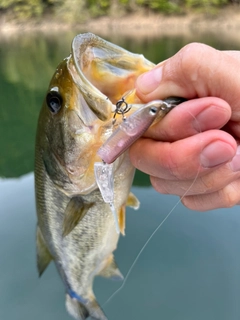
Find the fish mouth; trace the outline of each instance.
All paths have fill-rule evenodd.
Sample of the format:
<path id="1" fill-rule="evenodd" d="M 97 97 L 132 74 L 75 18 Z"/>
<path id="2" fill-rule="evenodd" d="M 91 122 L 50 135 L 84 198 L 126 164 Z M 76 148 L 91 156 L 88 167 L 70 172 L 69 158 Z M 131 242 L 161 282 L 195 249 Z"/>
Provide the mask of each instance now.
<path id="1" fill-rule="evenodd" d="M 76 36 L 73 40 L 71 57 L 68 63 L 68 68 L 76 85 L 88 106 L 99 119 L 103 121 L 108 121 L 116 107 L 115 106 L 116 102 L 122 98 L 126 92 L 133 89 L 137 77 L 141 74 L 153 68 L 154 64 L 146 59 L 140 54 L 134 54 L 91 33 L 84 33 Z"/>

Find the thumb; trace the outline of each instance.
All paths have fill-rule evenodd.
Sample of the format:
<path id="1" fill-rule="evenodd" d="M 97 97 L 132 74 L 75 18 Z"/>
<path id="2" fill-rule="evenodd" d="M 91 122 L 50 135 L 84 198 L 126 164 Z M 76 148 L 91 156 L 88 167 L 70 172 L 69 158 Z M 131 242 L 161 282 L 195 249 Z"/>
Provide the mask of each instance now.
<path id="1" fill-rule="evenodd" d="M 155 68 L 145 73 L 138 78 L 136 82 L 136 86 L 137 94 L 142 101 L 150 101 L 156 99 L 163 99 L 172 96 L 176 96 L 183 97 L 188 99 L 212 96 L 220 98 L 228 102 L 232 109 L 232 115 L 231 120 L 236 121 L 240 121 L 240 101 L 239 97 L 240 69 L 240 52 L 234 51 L 220 51 L 206 45 L 198 43 L 191 43 L 182 48 L 177 54 L 156 66 Z"/>

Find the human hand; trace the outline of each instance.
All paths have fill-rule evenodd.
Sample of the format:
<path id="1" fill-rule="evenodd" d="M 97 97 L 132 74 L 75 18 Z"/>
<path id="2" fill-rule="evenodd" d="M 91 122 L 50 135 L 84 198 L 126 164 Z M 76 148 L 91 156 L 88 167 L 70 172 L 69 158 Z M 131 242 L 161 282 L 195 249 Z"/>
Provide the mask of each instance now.
<path id="1" fill-rule="evenodd" d="M 132 163 L 139 169 L 149 174 L 153 187 L 159 192 L 169 194 L 175 194 L 181 197 L 184 205 L 191 209 L 203 211 L 223 207 L 230 207 L 240 203 L 240 146 L 237 147 L 237 142 L 240 138 L 240 52 L 234 51 L 219 51 L 202 44 L 194 43 L 186 46 L 174 56 L 158 65 L 152 70 L 139 77 L 136 84 L 137 94 L 143 101 L 148 102 L 155 99 L 163 99 L 173 95 L 190 99 L 174 109 L 161 121 L 150 128 L 145 135 L 130 148 L 130 155 Z"/>

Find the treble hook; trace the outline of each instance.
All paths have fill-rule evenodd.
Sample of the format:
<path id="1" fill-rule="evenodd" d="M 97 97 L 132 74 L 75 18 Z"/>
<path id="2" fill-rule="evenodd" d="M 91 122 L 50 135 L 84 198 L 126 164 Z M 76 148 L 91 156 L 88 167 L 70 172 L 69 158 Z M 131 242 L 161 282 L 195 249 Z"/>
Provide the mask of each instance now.
<path id="1" fill-rule="evenodd" d="M 117 114 L 121 114 L 122 116 L 123 122 L 126 118 L 124 114 L 128 112 L 131 108 L 127 102 L 125 100 L 123 96 L 122 99 L 119 100 L 116 104 L 116 108 L 114 112 L 113 119 L 113 125 L 116 121 L 116 119 L 115 119 Z"/>

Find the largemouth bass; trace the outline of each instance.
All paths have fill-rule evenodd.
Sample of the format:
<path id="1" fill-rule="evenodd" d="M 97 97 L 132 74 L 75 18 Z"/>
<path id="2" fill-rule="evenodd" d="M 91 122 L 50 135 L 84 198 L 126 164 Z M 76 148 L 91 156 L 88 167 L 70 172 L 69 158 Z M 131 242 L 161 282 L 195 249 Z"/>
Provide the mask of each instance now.
<path id="1" fill-rule="evenodd" d="M 113 216 L 108 204 L 104 202 L 97 186 L 94 174 L 94 163 L 101 160 L 97 154 L 97 150 L 104 143 L 111 133 L 113 112 L 117 101 L 127 92 L 133 88 L 136 79 L 140 74 L 153 68 L 154 64 L 150 62 L 141 55 L 131 53 L 92 34 L 88 33 L 76 36 L 73 41 L 70 55 L 59 64 L 51 80 L 39 117 L 36 142 L 35 169 L 35 181 L 37 212 L 37 263 L 39 274 L 43 273 L 49 263 L 53 260 L 65 286 L 66 294 L 66 307 L 70 314 L 77 319 L 85 319 L 89 316 L 94 319 L 105 320 L 106 317 L 96 300 L 92 288 L 94 277 L 98 275 L 122 280 L 122 275 L 118 268 L 114 259 L 113 252 L 116 248 L 119 236 L 115 228 Z M 125 221 L 125 209 L 126 205 L 137 208 L 139 204 L 138 200 L 130 193 L 134 173 L 134 169 L 129 160 L 128 153 L 126 152 L 114 162 L 114 206 L 118 215 L 120 230 L 124 235 Z M 137 96 L 129 94 L 129 103 L 139 103 Z M 121 116 L 116 115 L 117 122 L 121 121 Z"/>

